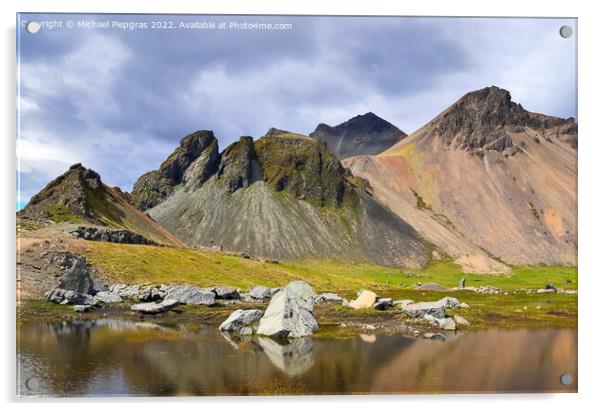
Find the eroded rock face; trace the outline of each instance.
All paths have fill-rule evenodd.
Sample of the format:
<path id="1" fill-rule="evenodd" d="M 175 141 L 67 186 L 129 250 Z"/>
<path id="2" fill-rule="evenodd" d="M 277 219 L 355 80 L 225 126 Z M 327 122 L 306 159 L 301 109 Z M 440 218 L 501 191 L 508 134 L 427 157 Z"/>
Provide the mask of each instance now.
<path id="1" fill-rule="evenodd" d="M 217 141 L 212 131 L 203 130 L 190 134 L 182 139 L 179 146 L 161 165 L 159 169 L 148 172 L 139 178 L 134 185 L 131 195 L 133 203 L 141 210 L 149 209 L 162 202 L 172 194 L 175 186 L 183 182 L 187 169 L 194 163 L 198 161 L 186 177 L 189 185 L 202 184 L 203 178 L 207 178 L 216 166 L 217 160 L 212 152 L 217 151 Z M 206 160 L 203 165 L 201 158 L 205 150 L 210 150 L 206 155 Z"/>
<path id="2" fill-rule="evenodd" d="M 232 144 L 224 150 L 218 170 L 218 177 L 227 188 L 230 194 L 241 188 L 248 187 L 252 182 L 261 180 L 262 174 L 261 166 L 257 160 L 255 151 L 255 147 L 252 137 L 244 136 L 237 142 Z"/>
<path id="3" fill-rule="evenodd" d="M 156 245 L 157 243 L 141 235 L 125 229 L 118 230 L 106 228 L 97 227 L 81 226 L 70 232 L 74 237 L 92 241 L 99 241 L 130 244 L 135 244 Z"/>
<path id="4" fill-rule="evenodd" d="M 261 310 L 254 309 L 250 310 L 246 310 L 238 309 L 233 312 L 219 327 L 220 331 L 229 332 L 238 332 L 242 329 L 249 326 L 257 321 L 261 318 L 263 314 Z"/>
<path id="5" fill-rule="evenodd" d="M 341 207 L 345 196 L 351 201 L 358 199 L 345 180 L 351 175 L 341 164 L 337 157 L 327 149 L 326 144 L 317 140 L 296 134 L 280 130 L 271 129 L 266 135 L 255 143 L 256 154 L 263 169 L 263 180 L 271 186 L 274 191 L 285 191 L 299 199 L 307 201 L 316 206 L 324 206 Z"/>
<path id="6" fill-rule="evenodd" d="M 573 119 L 564 119 L 530 113 L 519 104 L 512 102 L 510 93 L 506 90 L 493 86 L 466 94 L 438 119 L 435 124 L 435 133 L 442 138 L 445 144 L 454 148 L 478 153 L 479 150 L 493 150 L 510 155 L 520 152 L 520 148 L 513 143 L 510 132 L 522 132 L 526 126 L 539 130 L 555 127 L 565 133 L 576 134 L 576 125 Z"/>
<path id="7" fill-rule="evenodd" d="M 217 140 L 213 140 L 209 145 L 202 153 L 186 170 L 183 176 L 183 182 L 186 190 L 192 191 L 197 189 L 211 177 L 218 170 L 220 156 L 218 146 Z"/>
<path id="8" fill-rule="evenodd" d="M 308 336 L 318 329 L 318 325 L 313 315 L 313 300 L 316 294 L 313 288 L 303 281 L 298 280 L 290 283 L 273 297 L 260 323 L 256 333 L 267 336 L 287 338 L 285 337 L 299 337 Z"/>

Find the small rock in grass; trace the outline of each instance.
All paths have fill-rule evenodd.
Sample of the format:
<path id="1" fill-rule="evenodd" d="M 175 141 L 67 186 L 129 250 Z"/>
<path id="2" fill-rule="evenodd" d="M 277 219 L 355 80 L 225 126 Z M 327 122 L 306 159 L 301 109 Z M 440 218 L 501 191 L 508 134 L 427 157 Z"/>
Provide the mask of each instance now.
<path id="1" fill-rule="evenodd" d="M 467 320 L 463 317 L 459 315 L 453 315 L 455 316 L 453 318 L 457 326 L 467 327 L 471 325 L 470 324 L 468 320 Z"/>
<path id="2" fill-rule="evenodd" d="M 438 324 L 439 328 L 449 331 L 455 331 L 456 329 L 456 324 L 454 320 L 454 319 L 447 317 L 445 318 L 439 318 L 435 320 Z"/>
<path id="3" fill-rule="evenodd" d="M 349 307 L 356 309 L 360 309 L 371 308 L 374 304 L 376 302 L 377 296 L 374 292 L 366 290 L 361 290 L 361 291 L 356 300 L 354 300 L 349 303 Z"/>
<path id="4" fill-rule="evenodd" d="M 392 307 L 392 299 L 390 298 L 380 298 L 374 303 L 373 308 L 382 311 L 387 310 Z"/>
<path id="5" fill-rule="evenodd" d="M 91 306 L 89 305 L 74 305 L 73 308 L 75 312 L 85 312 L 90 310 Z"/>

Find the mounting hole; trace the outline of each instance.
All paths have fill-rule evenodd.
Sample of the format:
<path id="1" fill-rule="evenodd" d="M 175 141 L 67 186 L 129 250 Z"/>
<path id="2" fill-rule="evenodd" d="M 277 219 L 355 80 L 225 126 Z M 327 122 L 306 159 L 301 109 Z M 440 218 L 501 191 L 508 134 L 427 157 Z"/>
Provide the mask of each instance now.
<path id="1" fill-rule="evenodd" d="M 573 385 L 572 384 L 573 382 L 573 378 L 571 374 L 569 373 L 564 373 L 560 375 L 560 383 L 565 386 Z"/>
<path id="2" fill-rule="evenodd" d="M 569 26 L 567 25 L 565 25 L 560 28 L 559 32 L 562 38 L 567 38 L 571 37 L 573 33 L 573 29 Z"/>
<path id="3" fill-rule="evenodd" d="M 26 24 L 26 31 L 31 34 L 36 34 L 40 29 L 40 25 L 39 23 L 34 21 L 31 21 Z"/>

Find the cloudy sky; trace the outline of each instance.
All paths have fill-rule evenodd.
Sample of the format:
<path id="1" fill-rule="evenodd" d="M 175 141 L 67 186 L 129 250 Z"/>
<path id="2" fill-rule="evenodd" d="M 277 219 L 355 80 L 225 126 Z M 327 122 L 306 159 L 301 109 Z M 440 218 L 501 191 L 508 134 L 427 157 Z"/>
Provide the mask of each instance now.
<path id="1" fill-rule="evenodd" d="M 557 31 L 565 23 L 576 29 L 576 21 L 556 19 L 384 18 L 314 17 L 83 15 L 20 15 L 23 21 L 58 21 L 64 28 L 44 26 L 34 35 L 18 29 L 19 70 L 19 114 L 17 151 L 20 182 L 17 208 L 72 164 L 79 162 L 99 172 L 106 183 L 130 190 L 138 175 L 158 167 L 183 136 L 200 129 L 214 130 L 222 149 L 242 135 L 262 136 L 271 126 L 307 134 L 320 122 L 335 125 L 371 110 L 408 133 L 417 129 L 468 91 L 494 85 L 509 89 L 514 99 L 529 110 L 563 117 L 576 116 L 576 35 L 564 40 Z M 249 23 L 291 23 L 291 30 L 234 29 L 179 29 L 180 22 Z M 106 28 L 77 28 L 79 21 L 147 23 L 148 29 Z M 172 22 L 173 29 L 151 29 L 154 21 Z M 68 21 L 77 26 L 67 28 Z"/>

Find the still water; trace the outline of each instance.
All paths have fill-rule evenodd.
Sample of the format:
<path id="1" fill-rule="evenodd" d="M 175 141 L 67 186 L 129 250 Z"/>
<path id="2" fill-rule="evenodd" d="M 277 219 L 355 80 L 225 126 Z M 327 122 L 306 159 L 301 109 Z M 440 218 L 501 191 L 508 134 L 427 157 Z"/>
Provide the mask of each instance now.
<path id="1" fill-rule="evenodd" d="M 20 396 L 120 396 L 298 394 L 453 392 L 541 392 L 560 391 L 575 392 L 577 388 L 577 330 L 492 330 L 457 334 L 444 341 L 364 334 L 350 339 L 298 339 L 282 343 L 268 338 L 251 338 L 236 340 L 223 335 L 213 326 L 164 326 L 142 321 L 104 320 L 55 323 L 27 323 L 18 328 L 17 389 Z M 573 385 L 562 386 L 558 377 L 563 373 L 572 373 Z"/>

